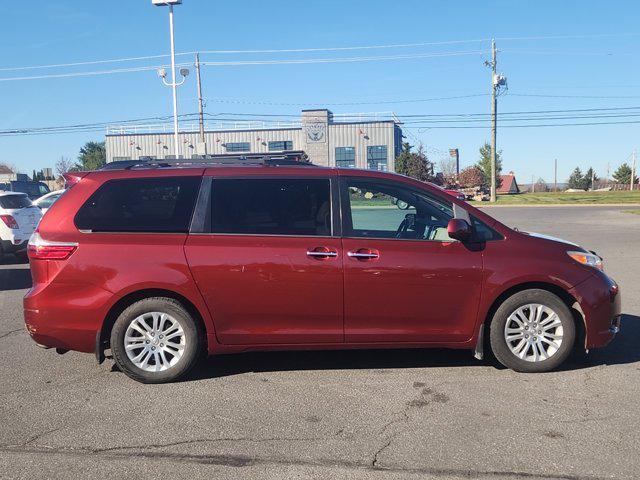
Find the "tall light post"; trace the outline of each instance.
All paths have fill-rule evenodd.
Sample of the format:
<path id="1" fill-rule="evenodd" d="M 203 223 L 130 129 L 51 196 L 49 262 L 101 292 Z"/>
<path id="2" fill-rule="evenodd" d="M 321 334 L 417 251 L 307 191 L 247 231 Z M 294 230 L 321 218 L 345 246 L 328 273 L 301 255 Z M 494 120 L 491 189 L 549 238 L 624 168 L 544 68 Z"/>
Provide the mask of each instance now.
<path id="1" fill-rule="evenodd" d="M 165 85 L 172 87 L 173 101 L 174 131 L 174 154 L 177 160 L 179 156 L 179 129 L 178 118 L 177 95 L 177 87 L 185 82 L 189 73 L 189 69 L 180 69 L 182 80 L 178 83 L 176 80 L 175 55 L 174 29 L 173 6 L 181 4 L 183 0 L 152 0 L 152 4 L 158 6 L 169 6 L 169 12 L 170 43 L 171 53 L 171 82 L 166 82 L 166 70 L 162 69 L 158 70 L 158 74 Z"/>

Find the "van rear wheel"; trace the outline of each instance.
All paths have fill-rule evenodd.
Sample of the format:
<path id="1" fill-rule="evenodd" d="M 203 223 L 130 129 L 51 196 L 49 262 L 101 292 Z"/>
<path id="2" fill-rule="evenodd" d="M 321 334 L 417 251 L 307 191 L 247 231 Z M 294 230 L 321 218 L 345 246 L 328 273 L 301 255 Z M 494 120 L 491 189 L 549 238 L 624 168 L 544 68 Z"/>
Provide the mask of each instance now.
<path id="1" fill-rule="evenodd" d="M 519 292 L 506 299 L 495 312 L 490 327 L 490 340 L 492 351 L 499 362 L 505 366 L 519 372 L 546 372 L 554 369 L 564 362 L 572 351 L 575 338 L 575 326 L 572 314 L 566 304 L 556 294 L 540 289 L 531 289 Z"/>
<path id="2" fill-rule="evenodd" d="M 111 350 L 118 367 L 128 376 L 142 383 L 162 383 L 174 381 L 186 374 L 196 364 L 201 346 L 196 324 L 190 314 L 175 299 L 155 297 L 141 300 L 131 305 L 122 312 L 114 324 L 111 335 Z"/>

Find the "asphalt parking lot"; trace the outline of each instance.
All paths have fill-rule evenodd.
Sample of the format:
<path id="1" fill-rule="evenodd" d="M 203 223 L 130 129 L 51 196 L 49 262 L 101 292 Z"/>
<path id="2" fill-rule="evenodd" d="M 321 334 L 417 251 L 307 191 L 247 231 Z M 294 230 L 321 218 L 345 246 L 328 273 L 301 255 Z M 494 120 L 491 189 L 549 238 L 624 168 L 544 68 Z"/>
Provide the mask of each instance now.
<path id="1" fill-rule="evenodd" d="M 624 314 L 622 331 L 611 345 L 584 358 L 573 358 L 562 371 L 536 375 L 519 374 L 476 361 L 469 352 L 435 350 L 265 353 L 214 357 L 200 365 L 187 381 L 168 385 L 140 385 L 112 368 L 111 360 L 99 367 L 92 356 L 70 352 L 63 356 L 36 348 L 23 328 L 21 300 L 30 283 L 28 266 L 6 259 L 0 270 L 0 478 L 130 478 L 155 477 L 188 478 L 535 478 L 587 479 L 604 478 L 637 478 L 640 474 L 640 409 L 638 405 L 640 382 L 640 216 L 622 213 L 623 207 L 505 207 L 486 210 L 509 225 L 566 238 L 596 251 L 605 258 L 605 268 L 621 284 Z"/>

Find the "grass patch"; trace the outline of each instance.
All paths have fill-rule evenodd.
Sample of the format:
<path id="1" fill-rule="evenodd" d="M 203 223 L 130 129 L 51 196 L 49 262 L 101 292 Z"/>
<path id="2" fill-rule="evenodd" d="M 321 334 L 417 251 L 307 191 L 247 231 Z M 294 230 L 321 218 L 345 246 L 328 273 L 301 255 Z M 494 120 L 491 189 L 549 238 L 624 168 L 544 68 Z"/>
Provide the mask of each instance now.
<path id="1" fill-rule="evenodd" d="M 621 210 L 625 213 L 628 213 L 638 215 L 640 215 L 640 209 L 635 209 L 633 210 Z"/>
<path id="2" fill-rule="evenodd" d="M 544 205 L 567 204 L 640 204 L 640 190 L 632 191 L 592 192 L 558 192 L 536 193 L 526 193 L 515 195 L 498 195 L 496 203 L 500 205 Z M 489 204 L 489 202 L 471 202 L 472 204 L 480 206 Z"/>

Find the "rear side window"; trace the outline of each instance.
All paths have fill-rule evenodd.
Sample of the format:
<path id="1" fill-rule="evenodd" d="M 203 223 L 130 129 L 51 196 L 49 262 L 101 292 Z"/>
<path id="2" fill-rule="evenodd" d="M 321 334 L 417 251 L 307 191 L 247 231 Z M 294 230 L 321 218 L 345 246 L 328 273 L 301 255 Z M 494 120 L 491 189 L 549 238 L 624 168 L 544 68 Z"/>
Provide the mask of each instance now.
<path id="1" fill-rule="evenodd" d="M 125 179 L 108 181 L 95 192 L 79 210 L 75 218 L 77 229 L 98 232 L 140 232 L 163 233 L 184 233 L 188 232 L 201 177 L 163 177 L 161 178 Z"/>
<path id="2" fill-rule="evenodd" d="M 48 190 L 42 193 L 40 189 L 40 183 L 32 182 L 14 181 L 12 190 L 18 192 L 26 193 L 28 195 L 36 198 L 40 196 L 44 193 L 48 193 Z"/>
<path id="3" fill-rule="evenodd" d="M 212 183 L 211 210 L 211 233 L 310 236 L 331 236 L 331 219 L 330 186 L 328 179 L 214 179 Z"/>
<path id="4" fill-rule="evenodd" d="M 8 195 L 0 197 L 0 207 L 7 209 L 15 209 L 26 208 L 32 206 L 31 200 L 25 195 Z"/>

